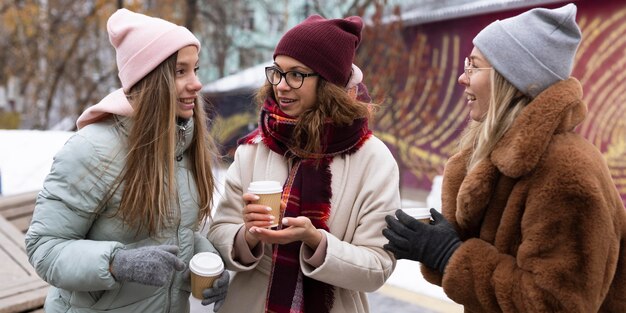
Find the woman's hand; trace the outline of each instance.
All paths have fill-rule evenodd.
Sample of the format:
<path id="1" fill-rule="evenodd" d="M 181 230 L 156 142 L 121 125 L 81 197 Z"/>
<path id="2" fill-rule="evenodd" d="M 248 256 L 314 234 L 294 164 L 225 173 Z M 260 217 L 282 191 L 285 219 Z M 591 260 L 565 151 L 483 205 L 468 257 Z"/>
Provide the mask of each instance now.
<path id="1" fill-rule="evenodd" d="M 275 230 L 259 227 L 251 227 L 249 231 L 253 235 L 260 240 L 272 244 L 287 244 L 296 241 L 301 241 L 303 242 L 312 249 L 315 250 L 321 241 L 323 236 L 321 232 L 315 228 L 309 218 L 302 216 L 296 217 L 287 217 L 282 219 L 282 223 L 285 228 L 279 230 Z"/>
<path id="2" fill-rule="evenodd" d="M 399 208 L 395 214 L 397 219 L 390 215 L 386 215 L 387 228 L 383 229 L 382 233 L 390 242 L 382 247 L 393 253 L 397 259 L 407 259 L 417 261 L 431 268 L 436 269 L 443 273 L 446 266 L 450 258 L 462 243 L 454 227 L 436 210 L 431 208 L 430 211 L 433 221 L 429 224 L 418 221 L 405 213 Z"/>
<path id="3" fill-rule="evenodd" d="M 249 231 L 254 228 L 266 228 L 274 223 L 274 217 L 270 214 L 271 210 L 268 206 L 256 204 L 252 204 L 251 202 L 259 200 L 257 195 L 249 193 L 243 193 L 243 199 L 246 204 L 243 210 L 243 217 L 245 228 L 245 239 L 251 249 L 255 247 L 260 240 L 256 234 L 256 233 Z"/>

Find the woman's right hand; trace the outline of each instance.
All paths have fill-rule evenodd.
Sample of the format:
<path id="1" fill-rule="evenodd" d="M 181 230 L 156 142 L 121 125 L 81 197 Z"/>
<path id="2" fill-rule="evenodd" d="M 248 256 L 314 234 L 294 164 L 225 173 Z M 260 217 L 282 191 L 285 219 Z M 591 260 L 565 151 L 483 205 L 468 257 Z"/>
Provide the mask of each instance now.
<path id="1" fill-rule="evenodd" d="M 243 199 L 246 204 L 243 210 L 243 217 L 245 228 L 245 239 L 251 249 L 255 247 L 259 242 L 260 240 L 255 233 L 249 230 L 255 227 L 266 228 L 273 224 L 274 217 L 270 214 L 271 208 L 265 205 L 252 204 L 260 198 L 257 195 L 249 193 L 243 193 Z"/>

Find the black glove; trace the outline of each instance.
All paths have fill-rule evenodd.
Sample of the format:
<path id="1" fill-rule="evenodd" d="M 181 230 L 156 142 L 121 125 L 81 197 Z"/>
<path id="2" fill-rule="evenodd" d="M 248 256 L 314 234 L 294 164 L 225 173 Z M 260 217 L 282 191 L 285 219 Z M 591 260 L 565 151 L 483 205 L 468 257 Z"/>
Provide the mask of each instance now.
<path id="1" fill-rule="evenodd" d="M 225 270 L 218 279 L 214 281 L 212 288 L 208 288 L 203 291 L 203 299 L 200 303 L 205 306 L 214 302 L 213 311 L 216 312 L 220 309 L 225 300 L 227 293 L 230 280 L 229 272 Z"/>
<path id="2" fill-rule="evenodd" d="M 142 284 L 154 286 L 163 286 L 170 278 L 173 270 L 180 271 L 186 268 L 185 264 L 177 257 L 178 247 L 174 245 L 161 245 L 159 246 L 150 246 L 126 250 L 118 250 L 115 255 L 111 264 L 110 270 L 116 280 L 123 281 L 136 282 Z"/>
<path id="3" fill-rule="evenodd" d="M 397 259 L 408 259 L 420 262 L 429 267 L 438 270 L 443 273 L 450 257 L 462 243 L 452 225 L 435 209 L 430 210 L 434 222 L 427 224 L 419 221 L 408 215 L 401 210 L 395 212 L 397 219 L 390 215 L 384 217 L 389 227 L 383 230 L 383 234 L 389 241 L 388 245 L 387 243 L 383 248 L 393 253 Z"/>

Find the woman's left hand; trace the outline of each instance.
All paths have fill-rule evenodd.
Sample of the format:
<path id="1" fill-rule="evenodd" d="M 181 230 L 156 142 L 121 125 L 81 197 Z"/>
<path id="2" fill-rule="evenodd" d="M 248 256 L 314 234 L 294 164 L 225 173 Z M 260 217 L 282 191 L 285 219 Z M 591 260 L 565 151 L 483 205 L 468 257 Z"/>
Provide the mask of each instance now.
<path id="1" fill-rule="evenodd" d="M 322 238 L 322 234 L 313 225 L 309 218 L 302 216 L 296 217 L 286 217 L 282 219 L 283 229 L 275 230 L 258 227 L 252 227 L 249 231 L 254 233 L 261 241 L 273 244 L 287 244 L 296 241 L 301 241 L 303 242 L 312 249 L 316 249 Z"/>
<path id="2" fill-rule="evenodd" d="M 429 210 L 434 221 L 429 224 L 424 223 L 417 220 L 398 209 L 396 212 L 397 219 L 390 215 L 386 215 L 387 228 L 383 229 L 382 233 L 390 242 L 382 247 L 393 253 L 397 259 L 407 259 L 417 261 L 431 268 L 436 269 L 443 273 L 446 266 L 451 256 L 462 243 L 454 227 L 435 209 Z"/>
<path id="3" fill-rule="evenodd" d="M 224 271 L 213 283 L 212 288 L 208 288 L 203 291 L 203 298 L 201 304 L 206 306 L 212 303 L 214 303 L 213 311 L 216 312 L 220 309 L 224 302 L 226 297 L 230 281 L 230 275 L 228 271 Z"/>

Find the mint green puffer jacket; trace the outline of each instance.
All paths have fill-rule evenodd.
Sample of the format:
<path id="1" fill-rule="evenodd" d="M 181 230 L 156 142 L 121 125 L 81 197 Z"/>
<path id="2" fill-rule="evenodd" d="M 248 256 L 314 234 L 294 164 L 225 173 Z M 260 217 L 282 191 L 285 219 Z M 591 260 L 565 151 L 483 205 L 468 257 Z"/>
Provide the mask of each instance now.
<path id="1" fill-rule="evenodd" d="M 189 312 L 190 281 L 183 276 L 183 272 L 175 272 L 164 287 L 155 287 L 132 283 L 115 281 L 109 271 L 109 263 L 117 249 L 166 244 L 178 245 L 180 251 L 178 255 L 187 265 L 194 253 L 206 251 L 217 252 L 208 240 L 198 232 L 198 219 L 197 188 L 190 171 L 189 159 L 184 152 L 189 145 L 193 132 L 193 122 L 189 121 L 185 127 L 179 126 L 180 140 L 176 153 L 183 156 L 176 164 L 178 203 L 174 204 L 179 213 L 175 223 L 154 238 L 142 233 L 136 236 L 136 230 L 124 226 L 118 217 L 112 217 L 118 208 L 121 197 L 121 187 L 100 212 L 96 212 L 99 203 L 107 194 L 123 166 L 127 152 L 126 139 L 131 120 L 120 116 L 112 116 L 103 121 L 86 126 L 73 135 L 55 157 L 51 170 L 38 196 L 32 221 L 26 236 L 26 247 L 29 260 L 40 276 L 51 285 L 45 304 L 46 313 L 68 312 Z"/>

